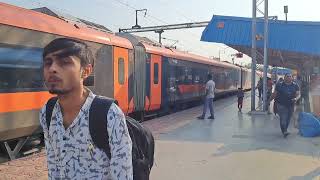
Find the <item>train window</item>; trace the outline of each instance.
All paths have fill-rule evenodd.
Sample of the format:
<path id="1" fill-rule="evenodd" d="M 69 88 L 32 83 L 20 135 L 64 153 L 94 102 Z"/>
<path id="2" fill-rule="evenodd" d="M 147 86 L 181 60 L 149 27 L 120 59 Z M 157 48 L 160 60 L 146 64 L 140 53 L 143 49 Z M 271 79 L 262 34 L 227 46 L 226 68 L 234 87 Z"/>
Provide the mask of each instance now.
<path id="1" fill-rule="evenodd" d="M 158 63 L 154 63 L 154 84 L 158 84 L 158 74 L 159 70 Z"/>
<path id="2" fill-rule="evenodd" d="M 199 84 L 200 82 L 200 76 L 198 75 L 197 74 L 194 78 L 193 84 Z"/>
<path id="3" fill-rule="evenodd" d="M 42 72 L 42 48 L 34 48 L 19 46 L 4 44 L 0 44 L 0 91 L 3 92 L 29 91 L 33 89 L 44 89 L 44 86 Z"/>
<path id="4" fill-rule="evenodd" d="M 176 75 L 177 80 L 176 80 L 178 85 L 183 84 L 185 76 L 184 75 L 183 70 L 181 66 L 176 66 L 175 77 Z"/>
<path id="5" fill-rule="evenodd" d="M 120 57 L 118 60 L 118 83 L 120 84 L 124 84 L 125 78 L 125 68 L 124 59 Z"/>

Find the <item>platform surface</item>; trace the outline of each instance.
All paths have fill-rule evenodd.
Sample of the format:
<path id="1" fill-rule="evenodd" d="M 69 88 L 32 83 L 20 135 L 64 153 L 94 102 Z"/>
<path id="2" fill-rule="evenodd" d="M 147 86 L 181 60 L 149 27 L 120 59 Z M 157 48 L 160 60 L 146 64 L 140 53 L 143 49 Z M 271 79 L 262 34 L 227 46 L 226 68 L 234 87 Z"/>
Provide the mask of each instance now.
<path id="1" fill-rule="evenodd" d="M 320 138 L 304 138 L 299 135 L 297 129 L 295 128 L 296 122 L 292 121 L 289 130 L 291 133 L 287 138 L 283 138 L 279 125 L 279 118 L 272 114 L 266 115 L 249 115 L 250 100 L 249 93 L 246 93 L 243 112 L 239 113 L 237 109 L 237 102 L 236 97 L 230 97 L 220 100 L 214 102 L 215 108 L 215 120 L 198 120 L 196 117 L 201 114 L 202 108 L 201 106 L 196 107 L 154 119 L 143 123 L 143 124 L 151 129 L 154 134 L 156 139 L 155 162 L 151 175 L 151 180 L 212 180 L 216 179 L 221 180 L 265 180 L 299 180 L 320 179 Z M 46 158 L 43 151 L 40 153 L 16 160 L 0 164 L 0 179 L 47 179 Z M 303 110 L 305 108 L 298 106 L 297 111 Z"/>

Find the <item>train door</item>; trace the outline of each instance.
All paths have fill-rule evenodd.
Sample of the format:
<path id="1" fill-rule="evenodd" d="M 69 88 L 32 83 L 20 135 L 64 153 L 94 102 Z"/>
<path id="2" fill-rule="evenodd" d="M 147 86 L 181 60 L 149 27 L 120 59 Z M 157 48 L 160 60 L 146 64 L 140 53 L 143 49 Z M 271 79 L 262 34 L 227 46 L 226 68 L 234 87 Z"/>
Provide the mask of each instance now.
<path id="1" fill-rule="evenodd" d="M 124 48 L 114 47 L 113 57 L 114 63 L 114 98 L 117 100 L 120 107 L 126 115 L 128 112 L 128 103 L 129 105 L 128 98 L 128 50 Z"/>
<path id="2" fill-rule="evenodd" d="M 148 110 L 155 110 L 160 109 L 161 101 L 161 90 L 162 80 L 161 71 L 162 73 L 161 64 L 161 56 L 152 54 L 151 56 L 150 67 L 150 95 L 149 100 L 150 98 L 149 106 Z"/>

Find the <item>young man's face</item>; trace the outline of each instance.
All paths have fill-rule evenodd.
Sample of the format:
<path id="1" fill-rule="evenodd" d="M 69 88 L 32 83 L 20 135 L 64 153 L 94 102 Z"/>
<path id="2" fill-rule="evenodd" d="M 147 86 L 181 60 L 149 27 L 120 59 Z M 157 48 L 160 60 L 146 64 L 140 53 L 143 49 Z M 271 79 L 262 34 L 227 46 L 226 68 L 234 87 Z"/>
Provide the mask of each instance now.
<path id="1" fill-rule="evenodd" d="M 45 83 L 50 93 L 55 94 L 67 94 L 80 87 L 83 81 L 82 74 L 82 70 L 79 57 L 73 56 L 69 56 L 63 57 L 58 55 L 64 51 L 60 50 L 55 52 L 50 53 L 44 57 L 44 75 Z"/>

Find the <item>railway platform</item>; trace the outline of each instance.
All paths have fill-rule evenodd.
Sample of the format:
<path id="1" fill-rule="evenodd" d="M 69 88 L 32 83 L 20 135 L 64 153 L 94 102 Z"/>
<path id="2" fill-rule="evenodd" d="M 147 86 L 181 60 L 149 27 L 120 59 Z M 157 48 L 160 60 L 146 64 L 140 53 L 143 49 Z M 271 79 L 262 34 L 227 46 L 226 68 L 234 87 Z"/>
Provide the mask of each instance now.
<path id="1" fill-rule="evenodd" d="M 210 180 L 214 179 L 247 180 L 251 179 L 268 180 L 272 179 L 281 180 L 299 180 L 320 179 L 320 137 L 312 138 L 304 138 L 299 135 L 296 127 L 295 129 L 297 113 L 305 109 L 304 104 L 309 103 L 305 101 L 297 108 L 294 119 L 291 123 L 289 130 L 291 133 L 287 138 L 283 138 L 279 126 L 279 118 L 272 114 L 266 115 L 249 115 L 250 105 L 250 93 L 246 93 L 244 103 L 243 113 L 239 113 L 237 109 L 237 101 L 235 96 L 229 97 L 215 101 L 215 120 L 198 120 L 196 117 L 203 111 L 201 106 L 196 107 L 150 120 L 143 123 L 146 126 L 151 129 L 154 134 L 156 139 L 155 162 L 151 176 L 151 180 L 161 180 L 165 179 L 180 180 Z M 3 162 L 0 166 L 0 179 L 47 179 L 46 162 L 46 158 L 43 149 L 41 152 L 9 162 Z"/>
<path id="2" fill-rule="evenodd" d="M 195 120 L 201 111 L 201 107 L 197 107 L 184 112 L 179 112 L 177 116 L 182 119 L 190 122 L 185 125 L 170 131 L 160 133 L 157 143 L 156 154 L 156 164 L 152 172 L 152 179 L 156 180 L 165 179 L 203 179 L 208 180 L 215 179 L 246 180 L 251 179 L 268 180 L 272 179 L 283 180 L 299 180 L 320 179 L 320 138 L 304 138 L 299 135 L 296 128 L 298 112 L 304 110 L 303 104 L 297 107 L 295 114 L 290 126 L 289 130 L 291 134 L 286 138 L 282 136 L 279 125 L 279 118 L 273 114 L 265 115 L 249 115 L 250 105 L 250 95 L 246 94 L 243 113 L 237 113 L 236 98 L 232 97 L 215 102 L 216 119 L 212 121 L 210 120 Z"/>

